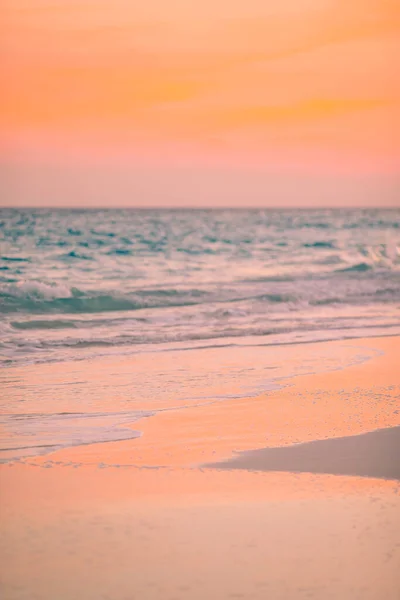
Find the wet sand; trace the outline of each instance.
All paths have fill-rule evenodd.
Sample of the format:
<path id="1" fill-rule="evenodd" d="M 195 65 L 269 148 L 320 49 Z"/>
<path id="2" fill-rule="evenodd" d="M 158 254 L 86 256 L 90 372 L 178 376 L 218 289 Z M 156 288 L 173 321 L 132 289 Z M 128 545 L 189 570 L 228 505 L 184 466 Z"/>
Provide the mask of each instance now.
<path id="1" fill-rule="evenodd" d="M 1 566 L 1 590 L 3 599 L 93 599 L 132 600 L 227 598 L 277 599 L 328 598 L 398 599 L 400 592 L 400 496 L 398 446 L 400 418 L 399 337 L 333 342 L 343 348 L 375 349 L 371 359 L 341 370 L 301 376 L 286 382 L 284 387 L 254 398 L 233 400 L 177 411 L 167 411 L 131 425 L 143 432 L 142 438 L 71 448 L 0 467 L 0 506 L 2 517 Z"/>
<path id="2" fill-rule="evenodd" d="M 253 471 L 267 471 L 320 473 L 400 480 L 400 426 L 358 435 L 334 438 L 299 444 L 287 447 L 269 448 L 246 452 L 239 456 L 227 461 L 206 465 L 211 468 L 234 469 L 241 469 Z"/>

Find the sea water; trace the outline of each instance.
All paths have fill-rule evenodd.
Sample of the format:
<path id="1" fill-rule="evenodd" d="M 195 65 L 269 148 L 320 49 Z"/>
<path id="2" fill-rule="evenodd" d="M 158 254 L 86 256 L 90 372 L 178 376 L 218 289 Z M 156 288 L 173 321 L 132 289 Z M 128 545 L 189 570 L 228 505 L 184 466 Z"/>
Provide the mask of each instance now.
<path id="1" fill-rule="evenodd" d="M 2 365 L 3 412 L 0 445 L 6 457 L 19 457 L 77 444 L 128 438 L 139 434 L 124 425 L 163 409 L 172 410 L 225 399 L 255 395 L 279 385 L 289 376 L 336 368 L 371 357 L 372 350 L 345 354 L 336 346 L 334 352 L 325 346 L 305 351 L 302 343 L 400 333 L 400 210 L 0 210 L 0 358 Z"/>
<path id="2" fill-rule="evenodd" d="M 185 210 L 17 210 L 1 209 L 0 214 L 0 264 L 1 360 L 6 363 L 45 361 L 79 357 L 83 349 L 90 348 L 93 354 L 107 353 L 107 349 L 136 350 L 155 344 L 237 342 L 247 336 L 257 336 L 272 344 L 363 336 L 373 333 L 392 333 L 400 324 L 400 210 Z"/>

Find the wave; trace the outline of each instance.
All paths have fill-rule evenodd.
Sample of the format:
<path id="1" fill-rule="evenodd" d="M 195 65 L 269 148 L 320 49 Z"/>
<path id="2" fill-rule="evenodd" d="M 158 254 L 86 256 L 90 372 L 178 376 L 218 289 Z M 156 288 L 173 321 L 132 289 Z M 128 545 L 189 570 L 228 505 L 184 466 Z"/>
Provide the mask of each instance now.
<path id="1" fill-rule="evenodd" d="M 9 262 L 30 262 L 30 260 L 29 258 L 21 257 L 15 257 L 3 256 L 2 255 L 1 260 Z"/>
<path id="2" fill-rule="evenodd" d="M 188 306 L 197 304 L 199 292 L 195 290 L 182 293 L 177 290 L 140 290 L 129 295 L 95 292 L 85 292 L 76 288 L 70 288 L 60 285 L 51 285 L 38 282 L 26 282 L 18 285 L 7 284 L 0 287 L 0 309 L 3 313 L 26 312 L 35 314 L 62 313 L 97 313 L 115 311 L 129 311 L 150 308 L 160 308 L 168 306 Z"/>
<path id="3" fill-rule="evenodd" d="M 76 252 L 77 251 L 70 251 L 69 253 L 63 254 L 59 257 L 60 259 L 65 260 L 71 259 L 84 260 L 93 260 L 91 256 Z"/>
<path id="4" fill-rule="evenodd" d="M 77 288 L 72 288 L 62 285 L 53 285 L 40 282 L 25 282 L 14 284 L 8 283 L 0 287 L 0 310 L 4 313 L 15 313 L 22 312 L 34 314 L 65 314 L 96 313 L 118 311 L 134 311 L 143 309 L 194 306 L 200 304 L 207 304 L 234 303 L 252 301 L 275 303 L 282 303 L 295 302 L 296 298 L 290 294 L 269 293 L 239 294 L 234 290 L 229 290 L 218 294 L 219 290 L 207 291 L 196 289 L 185 289 L 181 290 L 173 288 L 139 289 L 124 294 L 115 292 L 105 293 L 97 291 L 83 291 Z M 26 324 L 19 323 L 14 326 L 19 329 L 34 327 Z M 46 324 L 41 328 L 47 328 Z"/>
<path id="5" fill-rule="evenodd" d="M 296 281 L 282 280 L 263 279 L 243 280 L 257 284 L 253 290 L 219 286 L 217 282 L 209 283 L 208 289 L 148 288 L 122 292 L 115 290 L 108 292 L 81 289 L 60 284 L 47 284 L 37 281 L 0 284 L 0 312 L 7 314 L 16 314 L 20 313 L 35 315 L 91 314 L 115 312 L 128 312 L 141 310 L 200 306 L 207 307 L 246 303 L 253 307 L 264 304 L 289 307 L 293 310 L 296 305 L 300 307 L 330 304 L 363 304 L 367 302 L 398 301 L 400 289 L 395 286 L 388 286 L 385 278 L 377 280 L 366 280 L 362 288 L 358 289 L 359 283 L 349 286 L 347 280 L 339 287 L 334 275 L 367 272 L 372 268 L 364 262 L 335 272 L 332 278 L 324 279 L 310 278 Z M 75 328 L 73 321 L 60 318 L 52 321 L 22 321 L 14 320 L 11 326 L 15 329 L 38 329 Z M 85 326 L 77 321 L 76 327 L 97 326 L 101 322 L 85 319 Z M 263 282 L 268 284 L 268 290 L 263 290 Z"/>
<path id="6" fill-rule="evenodd" d="M 296 297 L 286 294 L 272 294 L 274 293 L 267 294 L 263 293 L 261 294 L 255 294 L 250 296 L 238 297 L 231 298 L 226 300 L 226 302 L 231 303 L 235 303 L 245 301 L 265 301 L 271 303 L 287 303 L 296 301 Z"/>
<path id="7" fill-rule="evenodd" d="M 0 292 L 0 310 L 4 313 L 13 313 L 24 312 L 34 314 L 79 314 L 124 311 L 134 311 L 151 308 L 186 307 L 204 304 L 194 297 L 181 296 L 177 292 L 175 300 L 168 300 L 169 294 L 158 293 L 153 299 L 151 294 L 143 298 L 143 293 L 137 293 L 136 297 L 115 296 L 111 294 L 106 294 L 82 296 L 73 296 L 48 299 L 29 296 L 20 297 Z M 251 296 L 230 298 L 223 300 L 215 300 L 214 303 L 235 303 L 249 301 L 265 301 L 271 303 L 284 303 L 295 301 L 294 297 L 276 294 L 262 294 Z M 29 328 L 29 326 L 18 324 L 17 328 Z M 48 328 L 44 324 L 42 328 Z"/>
<path id="8" fill-rule="evenodd" d="M 1 441 L 0 454 L 0 463 L 18 459 L 29 456 L 42 455 L 65 448 L 90 444 L 121 441 L 141 437 L 141 432 L 131 428 L 131 424 L 145 418 L 151 417 L 155 413 L 151 411 L 136 410 L 138 411 L 114 412 L 82 413 L 77 412 L 47 413 L 5 414 L 0 417 L 0 424 L 6 432 Z M 15 440 L 22 440 L 23 444 L 18 444 Z"/>
<path id="9" fill-rule="evenodd" d="M 34 320 L 30 321 L 25 321 L 17 322 L 15 321 L 10 323 L 13 328 L 20 330 L 31 330 L 54 329 L 75 328 L 79 328 L 79 324 L 72 321 L 60 320 Z"/>
<path id="10" fill-rule="evenodd" d="M 400 335 L 400 327 L 397 321 L 390 323 L 346 323 L 344 319 L 341 323 L 318 323 L 313 327 L 299 326 L 294 329 L 288 326 L 277 327 L 269 329 L 250 327 L 243 330 L 228 329 L 215 332 L 182 335 L 169 339 L 159 336 L 150 339 L 137 336 L 124 335 L 106 339 L 62 339 L 51 341 L 41 341 L 34 344 L 27 343 L 19 346 L 18 352 L 7 358 L 0 357 L 0 364 L 5 365 L 26 361 L 36 363 L 56 362 L 65 358 L 65 350 L 73 353 L 68 355 L 69 359 L 78 360 L 87 358 L 89 354 L 80 354 L 79 350 L 95 350 L 95 355 L 100 356 L 98 350 L 104 349 L 106 356 L 112 353 L 130 354 L 142 352 L 144 347 L 151 345 L 151 352 L 158 351 L 177 351 L 238 346 L 276 346 L 292 344 L 335 340 L 354 339 L 366 337 Z M 20 353 L 23 349 L 25 353 L 25 360 Z"/>
<path id="11" fill-rule="evenodd" d="M 8 294 L 0 293 L 0 304 L 2 312 L 6 313 L 21 312 L 27 312 L 35 314 L 62 313 L 93 313 L 115 311 L 127 311 L 158 307 L 154 303 L 132 300 L 127 298 L 104 294 L 82 297 L 73 296 L 49 299 L 33 297 L 18 297 Z M 179 306 L 194 304 L 194 302 L 180 302 Z"/>
<path id="12" fill-rule="evenodd" d="M 365 262 L 363 262 L 344 268 L 336 270 L 336 272 L 344 273 L 355 272 L 364 272 L 372 270 L 373 267 L 369 264 Z"/>
<path id="13" fill-rule="evenodd" d="M 323 248 L 332 249 L 336 248 L 335 244 L 333 242 L 321 241 L 315 241 L 317 242 L 309 243 L 305 243 L 304 246 L 306 248 Z"/>
<path id="14" fill-rule="evenodd" d="M 107 254 L 110 256 L 130 256 L 133 254 L 132 250 L 124 248 L 113 248 L 115 249 L 111 249 Z"/>
<path id="15" fill-rule="evenodd" d="M 98 328 L 104 326 L 108 327 L 114 325 L 139 324 L 147 323 L 148 319 L 135 316 L 111 318 L 113 317 L 100 318 L 96 316 L 93 318 L 88 318 L 86 314 L 84 318 L 54 319 L 50 319 L 48 318 L 18 321 L 10 321 L 10 325 L 13 329 L 20 330 L 32 330 L 73 329 L 77 330 Z"/>
<path id="16" fill-rule="evenodd" d="M 67 297 L 74 293 L 75 288 L 70 288 L 61 284 L 55 284 L 57 283 L 50 284 L 37 281 L 25 281 L 12 285 L 4 286 L 0 287 L 0 298 L 5 297 L 49 299 Z"/>

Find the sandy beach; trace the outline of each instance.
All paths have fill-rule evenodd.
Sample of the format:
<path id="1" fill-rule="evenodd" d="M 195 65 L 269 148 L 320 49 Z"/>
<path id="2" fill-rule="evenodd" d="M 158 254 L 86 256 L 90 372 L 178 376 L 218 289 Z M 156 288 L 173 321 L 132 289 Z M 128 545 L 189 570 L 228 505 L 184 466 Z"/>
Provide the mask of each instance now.
<path id="1" fill-rule="evenodd" d="M 226 400 L 178 410 L 166 410 L 131 424 L 143 434 L 137 439 L 83 445 L 12 461 L 0 466 L 2 530 L 2 597 L 9 599 L 134 599 L 323 598 L 397 598 L 400 591 L 400 490 L 398 465 L 400 412 L 399 337 L 388 337 L 301 346 L 304 354 L 330 349 L 344 356 L 363 356 L 349 365 L 289 378 L 280 386 L 255 397 Z M 36 367 L 36 378 L 58 370 L 55 364 Z M 64 377 L 65 364 L 57 372 Z M 84 360 L 76 369 L 85 369 Z"/>

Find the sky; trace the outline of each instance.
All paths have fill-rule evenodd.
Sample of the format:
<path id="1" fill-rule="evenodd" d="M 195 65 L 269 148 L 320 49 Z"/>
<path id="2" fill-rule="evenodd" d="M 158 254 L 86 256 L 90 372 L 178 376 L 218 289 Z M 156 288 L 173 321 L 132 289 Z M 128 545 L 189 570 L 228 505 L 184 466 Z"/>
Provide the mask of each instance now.
<path id="1" fill-rule="evenodd" d="M 397 0 L 213 0 L 112 0 L 2 0 L 0 7 L 1 100 L 0 131 L 0 205 L 29 206 L 365 206 L 400 206 L 400 77 L 400 5 Z"/>

